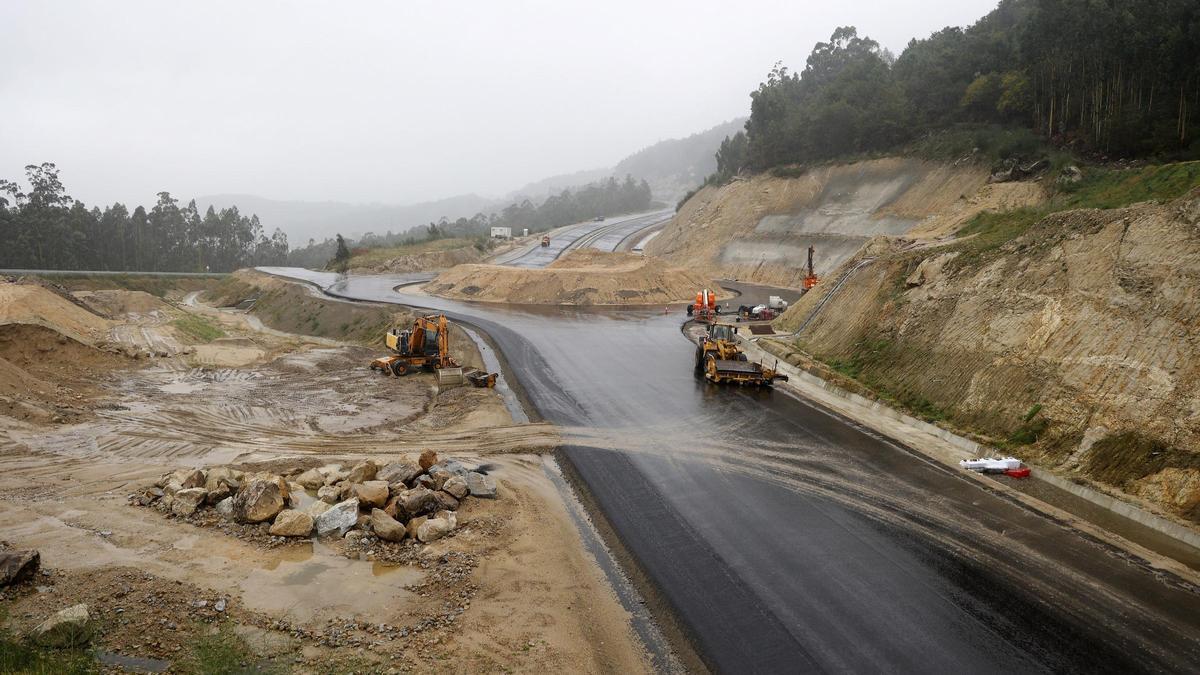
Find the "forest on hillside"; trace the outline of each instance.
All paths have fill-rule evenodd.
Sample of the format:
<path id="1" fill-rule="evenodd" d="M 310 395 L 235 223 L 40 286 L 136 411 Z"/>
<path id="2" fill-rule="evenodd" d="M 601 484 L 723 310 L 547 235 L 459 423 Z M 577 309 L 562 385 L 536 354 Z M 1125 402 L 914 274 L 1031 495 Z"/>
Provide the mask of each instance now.
<path id="1" fill-rule="evenodd" d="M 913 39 L 897 58 L 851 26 L 836 29 L 829 41 L 816 44 L 799 73 L 779 63 L 751 95 L 751 116 L 743 131 L 726 139 L 717 153 L 717 180 L 725 180 L 743 168 L 754 170 L 893 149 L 930 132 L 966 125 L 1000 125 L 1027 129 L 1057 145 L 1100 157 L 1187 159 L 1200 157 L 1200 4 L 1196 0 L 1002 0 L 996 9 L 968 28 L 947 27 L 923 39 Z"/>
<path id="2" fill-rule="evenodd" d="M 445 218 L 421 228 L 386 234 L 367 233 L 356 240 L 348 240 L 348 245 L 357 248 L 374 248 L 394 246 L 447 237 L 467 238 L 487 236 L 492 226 L 511 227 L 515 234 L 526 228 L 533 232 L 540 232 L 564 225 L 594 218 L 647 210 L 652 204 L 651 188 L 644 179 L 639 181 L 627 174 L 622 182 L 613 177 L 577 188 L 568 188 L 538 204 L 526 198 L 510 204 L 500 211 L 489 214 L 478 213 L 469 218 L 461 217 L 452 221 Z M 288 257 L 289 264 L 304 267 L 322 267 L 332 258 L 337 249 L 337 240 L 330 238 L 320 242 L 310 241 L 307 246 L 292 251 Z"/>
<path id="3" fill-rule="evenodd" d="M 141 205 L 131 210 L 118 202 L 104 209 L 90 208 L 68 195 L 53 163 L 26 166 L 29 191 L 24 193 L 18 183 L 0 179 L 0 242 L 0 268 L 115 271 L 224 272 L 248 266 L 283 264 L 288 250 L 287 236 L 277 228 L 270 237 L 266 236 L 256 216 L 242 216 L 235 207 L 199 213 L 194 201 L 183 207 L 167 192 L 158 193 L 158 202 L 148 210 Z"/>

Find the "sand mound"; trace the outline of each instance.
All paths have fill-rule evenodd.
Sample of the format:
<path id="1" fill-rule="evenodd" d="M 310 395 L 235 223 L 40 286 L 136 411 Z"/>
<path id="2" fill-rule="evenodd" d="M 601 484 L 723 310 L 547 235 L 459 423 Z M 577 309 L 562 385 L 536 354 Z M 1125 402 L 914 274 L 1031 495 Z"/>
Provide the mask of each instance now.
<path id="1" fill-rule="evenodd" d="M 94 311 L 112 318 L 121 316 L 150 314 L 156 311 L 165 311 L 169 306 L 164 301 L 148 293 L 141 291 L 115 290 L 100 290 L 96 291 L 75 291 L 74 296 Z"/>
<path id="2" fill-rule="evenodd" d="M 701 287 L 717 288 L 712 280 L 696 272 L 664 265 L 661 260 L 630 254 L 584 250 L 570 253 L 544 269 L 524 269 L 494 265 L 472 264 L 458 266 L 444 272 L 424 287 L 431 294 L 455 299 L 518 304 L 620 305 L 657 304 L 689 301 Z"/>
<path id="3" fill-rule="evenodd" d="M 38 324 L 86 344 L 92 344 L 104 338 L 108 333 L 111 325 L 109 321 L 41 286 L 30 284 L 0 283 L 0 324 Z"/>
<path id="4" fill-rule="evenodd" d="M 69 336 L 42 325 L 12 323 L 0 325 L 0 358 L 17 367 L 36 373 L 60 373 L 67 379 L 72 379 L 70 374 L 79 370 L 96 367 L 108 368 L 126 362 L 121 356 L 94 348 Z"/>

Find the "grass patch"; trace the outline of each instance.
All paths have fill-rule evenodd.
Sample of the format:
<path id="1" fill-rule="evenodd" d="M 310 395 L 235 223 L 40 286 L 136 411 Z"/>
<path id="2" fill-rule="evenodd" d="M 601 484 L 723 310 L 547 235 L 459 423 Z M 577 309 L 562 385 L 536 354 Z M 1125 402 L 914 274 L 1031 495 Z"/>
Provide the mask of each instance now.
<path id="1" fill-rule="evenodd" d="M 206 343 L 225 336 L 225 332 L 205 318 L 197 315 L 189 314 L 172 321 L 172 326 L 197 341 Z"/>
<path id="2" fill-rule="evenodd" d="M 1090 208 L 1110 209 L 1123 207 L 1134 203 L 1151 200 L 1168 200 L 1180 197 L 1200 185 L 1200 161 L 1147 166 L 1141 168 L 1120 170 L 1097 167 L 1089 167 L 1084 170 L 1084 178 L 1077 183 L 1060 186 L 1060 194 L 1054 201 L 1057 209 Z"/>
<path id="3" fill-rule="evenodd" d="M 775 167 L 771 169 L 771 174 L 776 177 L 781 178 L 799 178 L 804 176 L 807 172 L 807 167 L 798 165 L 791 165 Z"/>
<path id="4" fill-rule="evenodd" d="M 221 625 L 216 633 L 202 636 L 194 644 L 189 655 L 179 665 L 182 671 L 199 675 L 222 675 L 232 673 L 275 673 L 275 669 L 264 669 L 262 664 L 255 663 L 255 657 L 241 638 L 235 633 L 230 625 L 226 623 Z"/>
<path id="5" fill-rule="evenodd" d="M 0 673 L 15 673 L 35 675 L 81 675 L 99 672 L 99 666 L 90 652 L 83 649 L 52 649 L 40 647 L 13 635 L 7 630 L 0 630 Z M 0 624 L 7 622 L 6 613 L 0 608 Z"/>
<path id="6" fill-rule="evenodd" d="M 1125 487 L 1130 483 L 1168 468 L 1200 469 L 1200 454 L 1169 446 L 1161 441 L 1134 431 L 1130 431 L 1105 437 L 1093 445 L 1084 469 L 1094 479 L 1120 487 Z"/>
<path id="7" fill-rule="evenodd" d="M 185 293 L 216 288 L 225 277 L 200 275 L 186 276 L 139 274 L 56 274 L 51 273 L 36 275 L 47 281 L 72 291 L 120 290 L 141 291 L 163 299 L 172 292 Z"/>
<path id="8" fill-rule="evenodd" d="M 974 236 L 965 245 L 967 252 L 983 252 L 993 250 L 1022 235 L 1049 213 L 1045 209 L 1027 207 L 1003 212 L 981 212 L 970 219 L 965 226 L 958 231 L 958 237 Z"/>

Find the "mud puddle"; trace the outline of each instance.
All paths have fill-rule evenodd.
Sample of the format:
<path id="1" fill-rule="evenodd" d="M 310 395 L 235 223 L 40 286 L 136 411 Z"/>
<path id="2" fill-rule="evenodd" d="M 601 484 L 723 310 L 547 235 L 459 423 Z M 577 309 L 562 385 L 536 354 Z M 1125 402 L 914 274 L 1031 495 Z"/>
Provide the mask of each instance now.
<path id="1" fill-rule="evenodd" d="M 286 617 L 293 622 L 308 623 L 324 617 L 367 615 L 386 616 L 415 595 L 404 586 L 418 584 L 424 576 L 420 570 L 346 558 L 317 540 L 309 544 L 291 546 L 273 553 L 271 559 L 239 582 L 243 602 L 247 608 Z"/>

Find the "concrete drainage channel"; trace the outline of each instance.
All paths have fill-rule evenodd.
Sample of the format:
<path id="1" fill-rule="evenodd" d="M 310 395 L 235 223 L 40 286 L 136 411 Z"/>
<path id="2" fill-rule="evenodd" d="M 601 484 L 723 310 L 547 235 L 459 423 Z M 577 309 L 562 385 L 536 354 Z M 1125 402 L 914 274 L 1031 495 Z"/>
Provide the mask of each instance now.
<path id="1" fill-rule="evenodd" d="M 1042 469 L 1037 469 L 1030 479 L 1048 487 L 1031 489 L 970 474 L 974 478 L 987 481 L 998 487 L 1020 493 L 1079 519 L 1153 553 L 1168 557 L 1194 572 L 1200 572 L 1200 535 L 1178 524 L 1133 505 L 1062 478 Z M 957 460 L 988 454 L 985 447 L 976 442 L 888 407 L 884 404 L 845 390 L 817 376 L 778 359 L 755 344 L 755 340 L 738 336 L 739 341 L 753 360 L 777 360 L 780 371 L 789 376 L 790 381 L 778 386 L 797 396 L 901 445 L 946 465 L 957 468 Z M 1055 494 L 1055 490 L 1093 505 L 1096 509 L 1069 508 L 1071 499 L 1064 499 Z M 931 444 L 941 445 L 941 449 L 933 450 Z"/>

